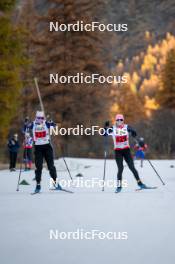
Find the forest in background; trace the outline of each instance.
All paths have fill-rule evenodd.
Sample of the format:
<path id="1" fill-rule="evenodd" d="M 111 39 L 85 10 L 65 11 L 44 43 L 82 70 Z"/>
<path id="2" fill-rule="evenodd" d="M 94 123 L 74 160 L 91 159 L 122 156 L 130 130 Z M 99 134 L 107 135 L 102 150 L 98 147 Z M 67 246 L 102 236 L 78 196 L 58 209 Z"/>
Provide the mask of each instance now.
<path id="1" fill-rule="evenodd" d="M 73 127 L 80 123 L 85 126 L 96 125 L 104 126 L 104 120 L 114 121 L 115 113 L 122 112 L 125 116 L 127 122 L 137 128 L 138 134 L 144 137 L 149 146 L 148 156 L 154 158 L 173 158 L 175 154 L 175 140 L 174 136 L 175 122 L 175 39 L 173 30 L 174 20 L 172 13 L 174 7 L 172 1 L 168 1 L 165 8 L 165 0 L 160 3 L 165 9 L 165 14 L 170 17 L 167 21 L 167 26 L 162 33 L 162 25 L 157 27 L 157 32 L 161 32 L 160 36 L 153 31 L 149 31 L 150 27 L 145 22 L 149 4 L 144 0 L 141 5 L 136 1 L 119 1 L 122 11 L 122 2 L 127 6 L 128 16 L 124 17 L 122 22 L 125 23 L 125 17 L 129 23 L 131 16 L 136 15 L 140 18 L 142 13 L 143 21 L 140 25 L 137 34 L 143 33 L 143 38 L 139 40 L 138 47 L 134 39 L 136 35 L 135 29 L 129 31 L 129 43 L 134 43 L 130 52 L 124 34 L 93 32 L 57 32 L 51 34 L 48 30 L 49 21 L 59 21 L 63 23 L 71 23 L 81 20 L 85 23 L 93 21 L 111 22 L 109 17 L 114 20 L 115 7 L 112 11 L 113 1 L 98 0 L 93 2 L 88 0 L 64 0 L 35 1 L 31 0 L 18 2 L 11 0 L 2 0 L 0 6 L 0 101 L 1 111 L 0 115 L 1 157 L 5 154 L 7 137 L 12 133 L 18 131 L 22 141 L 21 126 L 26 115 L 32 119 L 39 106 L 38 99 L 34 84 L 33 77 L 38 78 L 42 97 L 47 114 L 63 127 Z M 99 136 L 91 137 L 87 136 L 53 137 L 57 157 L 61 155 L 60 144 L 64 147 L 65 155 L 77 157 L 103 157 L 103 138 Z M 126 75 L 128 80 L 127 84 L 97 85 L 68 85 L 64 84 L 50 85 L 48 76 L 50 72 L 58 72 L 63 75 L 73 75 L 78 72 L 82 72 L 86 74 L 97 73 L 104 75 Z M 145 18 L 143 8 L 145 4 Z M 112 158 L 112 149 L 110 154 Z"/>

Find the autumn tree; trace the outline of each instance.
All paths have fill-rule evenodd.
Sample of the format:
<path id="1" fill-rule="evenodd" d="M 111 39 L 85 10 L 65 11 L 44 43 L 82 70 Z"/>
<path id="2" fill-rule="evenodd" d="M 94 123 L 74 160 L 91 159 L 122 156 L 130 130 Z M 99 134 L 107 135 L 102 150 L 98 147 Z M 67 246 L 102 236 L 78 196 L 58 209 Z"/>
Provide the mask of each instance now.
<path id="1" fill-rule="evenodd" d="M 167 53 L 166 62 L 163 68 L 161 76 L 161 86 L 159 91 L 158 92 L 157 96 L 157 100 L 160 105 L 161 108 L 174 109 L 175 109 L 175 67 L 175 49 L 172 49 Z"/>
<path id="2" fill-rule="evenodd" d="M 23 87 L 21 95 L 21 110 L 22 108 L 21 114 L 18 121 L 20 122 L 27 116 L 31 116 L 32 112 L 36 111 L 35 110 L 34 105 L 38 106 L 38 99 L 36 96 L 36 91 L 35 87 L 34 78 L 37 74 L 34 71 L 35 58 L 37 46 L 33 44 L 35 40 L 37 33 L 37 16 L 36 11 L 34 7 L 34 2 L 33 0 L 29 0 L 23 2 L 21 7 L 16 11 L 16 22 L 23 32 L 23 55 L 26 59 L 26 63 L 23 67 L 21 71 L 21 77 L 23 81 Z M 30 110 L 33 109 L 34 111 Z"/>
<path id="3" fill-rule="evenodd" d="M 115 103 L 117 104 L 118 108 L 118 112 L 121 112 L 125 117 L 128 123 L 134 123 L 138 122 L 143 119 L 145 114 L 144 111 L 143 102 L 144 102 L 143 98 L 140 97 L 139 92 L 135 92 L 131 90 L 131 88 L 129 84 L 123 84 L 122 86 L 121 84 L 116 93 L 116 99 Z"/>

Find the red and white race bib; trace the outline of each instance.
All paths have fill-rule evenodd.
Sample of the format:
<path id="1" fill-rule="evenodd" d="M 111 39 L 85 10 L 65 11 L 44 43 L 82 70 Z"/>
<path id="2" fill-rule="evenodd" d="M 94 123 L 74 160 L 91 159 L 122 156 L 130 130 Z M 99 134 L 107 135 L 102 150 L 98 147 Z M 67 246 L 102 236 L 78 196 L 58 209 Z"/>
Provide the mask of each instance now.
<path id="1" fill-rule="evenodd" d="M 36 145 L 41 145 L 48 144 L 49 142 L 50 137 L 49 136 L 49 131 L 47 127 L 45 122 L 41 124 L 38 124 L 34 122 L 33 131 L 33 136 L 35 144 Z"/>
<path id="2" fill-rule="evenodd" d="M 113 130 L 112 137 L 113 137 L 114 149 L 117 150 L 128 148 L 130 147 L 129 142 L 129 134 L 127 129 L 127 125 L 126 124 L 121 127 L 119 127 L 113 126 Z"/>

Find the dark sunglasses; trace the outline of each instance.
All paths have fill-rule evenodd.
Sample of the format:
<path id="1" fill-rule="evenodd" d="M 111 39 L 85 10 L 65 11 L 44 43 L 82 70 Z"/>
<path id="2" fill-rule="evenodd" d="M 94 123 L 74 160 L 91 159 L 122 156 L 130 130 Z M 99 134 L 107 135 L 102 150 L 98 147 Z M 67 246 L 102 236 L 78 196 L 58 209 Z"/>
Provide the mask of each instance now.
<path id="1" fill-rule="evenodd" d="M 122 119 L 118 119 L 115 121 L 125 121 Z"/>
<path id="2" fill-rule="evenodd" d="M 44 119 L 44 117 L 37 117 L 37 119 L 45 120 Z"/>

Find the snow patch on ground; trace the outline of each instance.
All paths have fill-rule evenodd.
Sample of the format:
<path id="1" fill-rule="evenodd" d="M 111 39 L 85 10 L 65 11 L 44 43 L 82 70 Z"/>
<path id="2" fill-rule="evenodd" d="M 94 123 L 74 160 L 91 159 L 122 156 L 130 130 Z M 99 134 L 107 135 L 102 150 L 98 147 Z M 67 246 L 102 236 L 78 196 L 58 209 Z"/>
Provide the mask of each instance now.
<path id="1" fill-rule="evenodd" d="M 105 192 L 102 192 L 100 187 L 90 188 L 69 187 L 75 194 L 71 194 L 60 192 L 52 192 L 48 190 L 49 182 L 49 174 L 47 170 L 43 168 L 42 187 L 42 193 L 34 196 L 29 194 L 35 189 L 34 175 L 34 171 L 28 172 L 22 172 L 21 178 L 29 182 L 30 186 L 20 186 L 20 191 L 16 193 L 16 188 L 19 171 L 13 172 L 6 170 L 0 171 L 0 210 L 1 214 L 0 235 L 0 256 L 2 264 L 21 264 L 42 263 L 81 264 L 114 263 L 125 264 L 132 263 L 153 264 L 157 263 L 162 264 L 166 263 L 173 264 L 175 257 L 174 244 L 175 230 L 174 226 L 175 218 L 175 208 L 174 204 L 175 192 L 175 168 L 169 167 L 175 164 L 175 162 L 170 160 L 153 160 L 153 164 L 166 183 L 163 187 L 161 183 L 147 161 L 145 161 L 143 168 L 140 168 L 140 163 L 136 160 L 136 166 L 143 181 L 147 184 L 153 186 L 158 186 L 157 190 L 147 190 L 135 192 L 137 185 L 132 175 L 127 166 L 125 166 L 123 176 L 128 182 L 128 187 L 124 189 L 121 194 L 114 194 L 114 188 L 105 188 Z M 78 229 L 82 229 L 86 231 L 97 229 L 105 232 L 112 231 L 120 232 L 125 231 L 128 233 L 128 240 L 49 240 L 49 233 L 50 229 L 56 229 L 60 231 L 75 231 Z M 93 178 L 103 179 L 103 160 L 65 158 L 74 179 L 77 179 L 76 174 L 83 173 L 83 179 L 89 180 Z M 70 179 L 64 163 L 65 162 L 61 159 L 55 162 L 59 179 Z M 106 179 L 116 179 L 117 170 L 116 165 L 114 160 L 108 160 L 106 170 Z"/>

